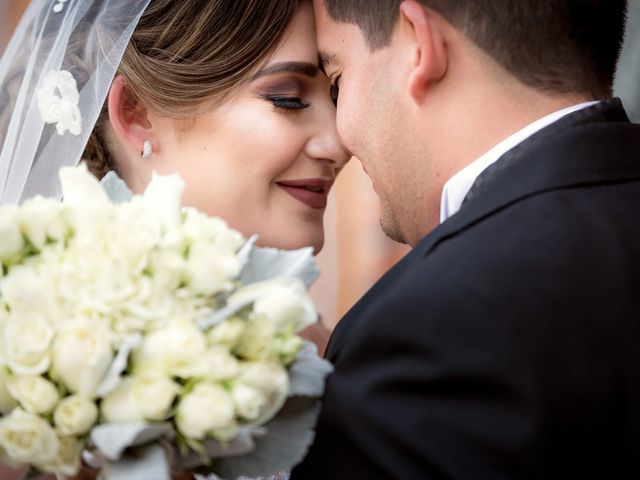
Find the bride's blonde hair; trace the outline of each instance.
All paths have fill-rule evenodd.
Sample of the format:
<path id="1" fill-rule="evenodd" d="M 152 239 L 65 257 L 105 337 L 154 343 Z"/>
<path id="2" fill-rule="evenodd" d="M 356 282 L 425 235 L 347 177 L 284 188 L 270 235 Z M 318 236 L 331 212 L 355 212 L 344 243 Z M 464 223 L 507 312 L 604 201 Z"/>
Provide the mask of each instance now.
<path id="1" fill-rule="evenodd" d="M 136 29 L 125 52 L 118 71 L 124 78 L 129 92 L 134 100 L 139 100 L 147 107 L 167 117 L 180 118 L 194 117 L 220 104 L 240 84 L 250 78 L 251 74 L 276 47 L 298 7 L 299 0 L 151 0 Z M 99 178 L 116 167 L 104 135 L 104 124 L 108 118 L 106 104 L 89 140 L 83 156 L 91 171 Z"/>

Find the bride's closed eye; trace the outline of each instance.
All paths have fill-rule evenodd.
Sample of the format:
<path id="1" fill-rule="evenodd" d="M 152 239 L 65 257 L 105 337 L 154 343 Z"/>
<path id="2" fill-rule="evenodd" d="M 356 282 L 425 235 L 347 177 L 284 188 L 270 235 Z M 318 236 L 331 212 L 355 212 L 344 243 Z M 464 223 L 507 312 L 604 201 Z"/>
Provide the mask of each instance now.
<path id="1" fill-rule="evenodd" d="M 270 101 L 276 108 L 285 110 L 290 111 L 301 110 L 309 107 L 311 104 L 303 102 L 299 97 L 293 97 L 281 96 L 275 95 L 277 96 L 266 96 L 264 100 Z"/>
<path id="2" fill-rule="evenodd" d="M 254 77 L 254 81 L 265 82 L 264 78 L 269 79 L 266 84 L 259 88 L 259 96 L 264 100 L 272 103 L 275 108 L 286 112 L 299 111 L 308 108 L 311 104 L 304 101 L 305 93 L 309 87 L 309 82 L 316 78 L 320 71 L 317 65 L 305 62 L 292 61 L 269 65 L 257 73 Z"/>
<path id="3" fill-rule="evenodd" d="M 268 85 L 262 89 L 259 94 L 262 99 L 272 104 L 277 109 L 288 111 L 296 111 L 308 108 L 310 104 L 302 100 L 304 92 L 304 85 L 296 79 L 292 78 L 286 78 Z"/>

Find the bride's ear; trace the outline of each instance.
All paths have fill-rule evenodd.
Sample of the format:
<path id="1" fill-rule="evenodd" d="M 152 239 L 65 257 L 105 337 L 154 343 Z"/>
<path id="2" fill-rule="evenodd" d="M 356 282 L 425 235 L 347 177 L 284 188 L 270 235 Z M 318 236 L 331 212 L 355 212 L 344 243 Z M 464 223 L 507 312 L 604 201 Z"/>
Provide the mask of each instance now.
<path id="1" fill-rule="evenodd" d="M 128 152 L 137 154 L 141 153 L 145 141 L 149 141 L 156 149 L 157 147 L 154 135 L 153 125 L 150 122 L 146 106 L 135 98 L 127 86 L 123 76 L 119 75 L 114 80 L 109 93 L 108 102 L 108 107 L 109 119 L 114 132 L 125 150 Z"/>
<path id="2" fill-rule="evenodd" d="M 447 71 L 448 61 L 446 42 L 439 24 L 441 20 L 432 10 L 428 9 L 415 0 L 405 0 L 400 7 L 401 34 L 406 45 L 411 49 L 411 67 L 408 86 L 411 96 L 416 102 L 420 103 L 432 85 L 444 77 Z"/>

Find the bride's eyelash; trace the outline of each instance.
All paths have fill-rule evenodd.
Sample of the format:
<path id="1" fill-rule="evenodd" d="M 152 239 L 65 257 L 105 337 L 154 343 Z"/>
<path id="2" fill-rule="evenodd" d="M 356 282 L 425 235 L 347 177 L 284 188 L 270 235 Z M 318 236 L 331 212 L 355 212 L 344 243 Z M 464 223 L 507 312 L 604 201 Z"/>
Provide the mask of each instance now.
<path id="1" fill-rule="evenodd" d="M 303 102 L 299 97 L 295 97 L 281 96 L 275 95 L 277 96 L 268 96 L 264 98 L 273 104 L 276 108 L 284 110 L 291 111 L 300 110 L 308 108 L 310 104 Z"/>

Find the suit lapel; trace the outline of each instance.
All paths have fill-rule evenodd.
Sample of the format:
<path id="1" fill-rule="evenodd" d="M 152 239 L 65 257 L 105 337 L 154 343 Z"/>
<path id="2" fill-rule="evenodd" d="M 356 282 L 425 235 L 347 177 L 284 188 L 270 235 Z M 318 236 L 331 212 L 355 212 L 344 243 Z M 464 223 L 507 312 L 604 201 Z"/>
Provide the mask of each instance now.
<path id="1" fill-rule="evenodd" d="M 490 186 L 501 170 L 513 162 L 526 157 L 525 153 L 534 146 L 543 143 L 555 135 L 572 128 L 600 123 L 630 123 L 619 99 L 601 102 L 568 115 L 539 131 L 505 154 L 481 173 L 476 180 L 464 200 L 465 202 L 474 197 L 480 191 Z"/>

